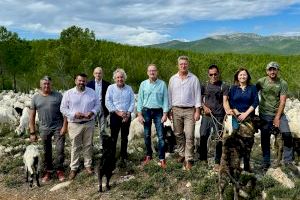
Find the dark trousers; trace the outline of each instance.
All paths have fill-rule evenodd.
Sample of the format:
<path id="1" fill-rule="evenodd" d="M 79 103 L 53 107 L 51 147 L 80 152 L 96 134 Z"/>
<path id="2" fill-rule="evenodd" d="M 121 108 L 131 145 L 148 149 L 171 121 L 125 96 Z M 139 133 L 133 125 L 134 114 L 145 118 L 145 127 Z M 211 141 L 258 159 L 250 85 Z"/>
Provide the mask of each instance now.
<path id="1" fill-rule="evenodd" d="M 211 117 L 203 115 L 202 118 L 200 129 L 200 145 L 197 150 L 197 151 L 199 154 L 199 160 L 207 160 L 208 149 L 207 146 L 208 146 L 207 142 L 209 137 L 211 133 L 211 128 L 213 128 L 214 134 L 220 134 L 219 130 L 220 132 L 222 129 L 221 125 L 216 123 L 217 127 L 218 130 L 216 130 L 216 128 Z M 220 162 L 222 154 L 222 141 L 220 140 L 221 141 L 217 141 L 216 145 L 215 156 L 215 164 L 220 164 Z M 216 117 L 216 118 L 222 125 L 224 117 Z"/>
<path id="2" fill-rule="evenodd" d="M 123 119 L 115 113 L 111 113 L 110 116 L 110 124 L 111 134 L 113 145 L 113 155 L 116 155 L 116 148 L 119 132 L 121 129 L 121 148 L 120 155 L 121 159 L 127 159 L 127 151 L 128 141 L 129 129 L 131 121 L 131 117 L 130 116 L 127 122 L 122 122 Z"/>
<path id="3" fill-rule="evenodd" d="M 271 165 L 270 164 L 270 138 L 271 134 L 270 131 L 273 125 L 273 122 L 274 116 L 264 115 L 260 114 L 260 118 L 261 118 L 263 124 L 261 128 L 261 144 L 263 156 L 263 164 L 267 166 Z M 287 119 L 285 115 L 282 115 L 280 119 L 280 124 L 279 128 L 282 135 L 283 143 L 284 141 L 283 152 L 283 157 L 284 163 L 287 163 L 292 162 L 293 158 L 293 139 L 289 128 Z"/>
<path id="4" fill-rule="evenodd" d="M 152 156 L 151 136 L 151 133 L 152 119 L 154 122 L 157 134 L 158 139 L 159 159 L 165 159 L 165 144 L 163 134 L 163 124 L 161 123 L 161 119 L 163 115 L 163 110 L 161 109 L 157 109 L 143 108 L 142 113 L 143 116 L 145 121 L 144 124 L 144 138 L 147 154 L 147 156 Z"/>
<path id="5" fill-rule="evenodd" d="M 53 169 L 52 150 L 52 137 L 54 136 L 55 147 L 56 157 L 54 161 L 55 168 L 57 170 L 63 170 L 63 165 L 65 157 L 64 152 L 65 140 L 65 136 L 60 135 L 60 132 L 61 128 L 59 128 L 55 130 L 41 130 L 40 132 L 44 150 L 44 166 L 46 171 L 52 171 L 54 168 Z"/>

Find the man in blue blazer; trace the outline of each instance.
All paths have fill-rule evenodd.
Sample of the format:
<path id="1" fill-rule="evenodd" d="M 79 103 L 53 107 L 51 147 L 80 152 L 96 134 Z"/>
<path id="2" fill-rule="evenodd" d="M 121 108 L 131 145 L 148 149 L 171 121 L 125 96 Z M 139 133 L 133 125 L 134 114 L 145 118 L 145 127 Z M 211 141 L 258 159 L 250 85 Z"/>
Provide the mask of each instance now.
<path id="1" fill-rule="evenodd" d="M 105 96 L 107 89 L 110 84 L 110 83 L 102 79 L 103 77 L 103 71 L 101 67 L 96 67 L 93 72 L 93 77 L 94 75 L 95 79 L 88 82 L 86 86 L 95 90 L 98 97 L 100 101 L 100 111 L 97 115 L 96 119 L 100 128 L 100 146 L 102 149 L 102 137 L 105 132 L 107 121 L 107 117 L 109 114 L 109 112 L 105 105 Z"/>

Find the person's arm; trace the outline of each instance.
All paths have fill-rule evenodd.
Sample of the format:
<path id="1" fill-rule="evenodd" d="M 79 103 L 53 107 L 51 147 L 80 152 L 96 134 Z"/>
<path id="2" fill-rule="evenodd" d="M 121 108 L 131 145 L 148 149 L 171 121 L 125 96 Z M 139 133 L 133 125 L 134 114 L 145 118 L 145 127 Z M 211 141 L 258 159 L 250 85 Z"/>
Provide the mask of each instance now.
<path id="1" fill-rule="evenodd" d="M 280 103 L 274 118 L 273 123 L 275 127 L 279 127 L 280 123 L 280 119 L 282 114 L 283 114 L 284 109 L 287 97 L 286 95 L 281 95 L 280 98 Z"/>
<path id="2" fill-rule="evenodd" d="M 144 98 L 143 89 L 143 83 L 141 83 L 139 89 L 138 96 L 137 107 L 137 111 L 138 121 L 142 124 L 144 123 L 144 119 L 142 114 L 142 110 Z"/>
<path id="3" fill-rule="evenodd" d="M 107 108 L 109 112 L 113 112 L 117 111 L 117 110 L 113 103 L 113 94 L 112 96 L 113 85 L 110 85 L 107 90 L 105 97 L 105 105 Z"/>
<path id="4" fill-rule="evenodd" d="M 225 96 L 224 94 L 223 99 L 223 106 L 225 111 L 227 115 L 234 115 L 234 111 L 230 108 L 229 101 L 229 96 Z"/>
<path id="5" fill-rule="evenodd" d="M 64 115 L 63 121 L 63 125 L 60 131 L 60 134 L 63 135 L 67 133 L 68 129 L 68 122 L 66 117 Z"/>
<path id="6" fill-rule="evenodd" d="M 168 92 L 167 87 L 164 81 L 163 83 L 163 115 L 161 121 L 163 123 L 167 120 L 169 108 Z"/>
<path id="7" fill-rule="evenodd" d="M 201 103 L 201 88 L 200 83 L 197 77 L 196 76 L 197 81 L 196 79 L 196 85 L 194 86 L 195 102 L 195 107 L 194 120 L 197 121 L 200 119 L 200 108 L 202 104 Z"/>

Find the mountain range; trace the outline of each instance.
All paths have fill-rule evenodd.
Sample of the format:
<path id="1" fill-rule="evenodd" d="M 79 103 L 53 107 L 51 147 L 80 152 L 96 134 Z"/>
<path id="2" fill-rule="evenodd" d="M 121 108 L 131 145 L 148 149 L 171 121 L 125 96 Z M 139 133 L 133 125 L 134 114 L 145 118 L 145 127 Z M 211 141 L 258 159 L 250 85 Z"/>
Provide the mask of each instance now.
<path id="1" fill-rule="evenodd" d="M 186 42 L 175 40 L 164 43 L 151 45 L 147 47 L 183 50 L 187 50 L 197 52 L 211 53 L 215 52 L 220 53 L 225 52 L 249 54 L 270 54 L 293 55 L 300 55 L 300 36 L 262 36 L 257 34 L 251 33 L 234 33 L 236 34 L 221 35 L 217 35 L 194 41 Z"/>

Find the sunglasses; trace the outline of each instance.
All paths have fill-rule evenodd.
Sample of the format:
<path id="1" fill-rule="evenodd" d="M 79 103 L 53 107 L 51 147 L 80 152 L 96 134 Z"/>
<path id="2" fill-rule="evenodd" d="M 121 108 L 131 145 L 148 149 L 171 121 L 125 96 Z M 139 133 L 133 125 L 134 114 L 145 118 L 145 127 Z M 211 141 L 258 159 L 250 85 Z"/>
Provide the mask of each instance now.
<path id="1" fill-rule="evenodd" d="M 209 74 L 209 76 L 218 76 L 218 74 L 216 73 L 212 73 L 214 74 Z"/>

